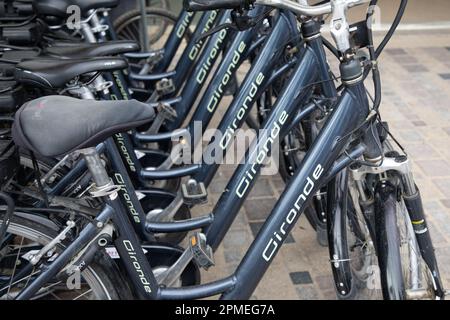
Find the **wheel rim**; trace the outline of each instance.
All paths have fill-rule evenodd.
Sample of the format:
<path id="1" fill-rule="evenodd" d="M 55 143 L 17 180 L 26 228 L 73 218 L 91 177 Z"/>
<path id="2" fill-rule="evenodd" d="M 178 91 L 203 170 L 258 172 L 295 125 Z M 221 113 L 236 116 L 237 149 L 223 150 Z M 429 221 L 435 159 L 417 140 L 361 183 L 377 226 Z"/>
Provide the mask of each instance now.
<path id="1" fill-rule="evenodd" d="M 87 267 L 81 274 L 80 284 L 87 285 L 89 288 L 79 290 L 77 289 L 70 291 L 71 297 L 72 300 L 87 299 L 92 299 L 111 300 L 112 298 L 105 286 L 96 272 L 91 267 Z M 16 242 L 33 244 L 33 247 L 45 246 L 52 239 L 48 235 L 28 227 L 12 221 L 8 228 L 8 234 L 13 235 Z M 41 290 L 33 299 L 39 298 L 50 299 L 61 299 L 56 294 L 55 290 L 58 290 L 59 284 L 54 283 L 47 289 L 53 289 L 45 292 Z M 9 288 L 7 294 L 4 294 L 0 299 L 10 299 L 16 297 L 18 288 Z M 19 248 L 17 251 L 17 256 L 16 261 L 20 261 L 25 252 Z M 64 294 L 63 299 L 68 299 L 69 288 L 66 286 L 64 291 L 59 294 Z M 14 267 L 12 275 L 13 277 L 17 273 L 18 269 Z M 25 279 L 21 282 L 13 285 L 23 286 Z M 4 259 L 2 258 L 0 265 L 4 262 Z M 2 265 L 2 274 L 5 270 Z M 34 269 L 31 275 L 34 275 Z"/>

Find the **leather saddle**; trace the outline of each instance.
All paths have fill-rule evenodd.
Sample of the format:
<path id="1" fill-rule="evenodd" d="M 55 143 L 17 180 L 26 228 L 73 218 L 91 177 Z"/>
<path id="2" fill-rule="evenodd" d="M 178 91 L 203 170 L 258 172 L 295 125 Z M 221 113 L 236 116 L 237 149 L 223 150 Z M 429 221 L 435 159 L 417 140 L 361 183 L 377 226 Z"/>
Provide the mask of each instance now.
<path id="1" fill-rule="evenodd" d="M 66 154 L 77 150 L 96 146 L 115 134 L 128 131 L 151 121 L 155 114 L 153 107 L 135 100 L 100 101 L 90 100 L 81 100 L 65 96 L 47 96 L 25 103 L 16 113 L 12 131 L 14 142 L 20 147 L 46 157 L 54 157 Z"/>
<path id="2" fill-rule="evenodd" d="M 114 8 L 119 4 L 119 0 L 34 0 L 33 7 L 37 14 L 43 16 L 51 16 L 59 18 L 65 18 L 72 13 L 68 13 L 68 8 L 71 6 L 77 6 L 80 10 L 82 16 L 86 16 L 89 10 L 95 9 L 106 8 Z"/>
<path id="3" fill-rule="evenodd" d="M 67 60 L 45 59 L 36 59 L 23 61 L 16 66 L 15 73 L 15 80 L 19 83 L 26 85 L 38 86 L 44 89 L 54 90 L 64 88 L 66 84 L 77 77 L 95 72 L 108 72 L 123 69 L 128 67 L 127 61 L 121 58 L 109 57 L 102 57 L 91 59 L 75 59 Z"/>
<path id="4" fill-rule="evenodd" d="M 114 56 L 139 51 L 140 49 L 139 44 L 134 41 L 124 40 L 117 41 L 112 41 L 101 43 L 96 43 L 58 44 L 54 46 L 45 48 L 42 55 L 63 59 L 74 59 L 91 58 L 109 56 Z"/>

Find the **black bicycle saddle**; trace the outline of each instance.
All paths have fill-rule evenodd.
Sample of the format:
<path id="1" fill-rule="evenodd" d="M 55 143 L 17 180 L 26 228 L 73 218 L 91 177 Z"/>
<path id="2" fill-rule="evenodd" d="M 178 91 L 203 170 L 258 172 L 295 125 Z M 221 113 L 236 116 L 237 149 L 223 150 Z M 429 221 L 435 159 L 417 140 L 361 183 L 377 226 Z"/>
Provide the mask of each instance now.
<path id="1" fill-rule="evenodd" d="M 102 72 L 113 71 L 127 68 L 128 65 L 125 59 L 114 57 L 102 57 L 91 59 L 73 59 L 69 60 L 45 59 L 36 59 L 23 61 L 16 66 L 15 75 L 16 81 L 22 84 L 29 85 L 38 86 L 42 88 L 51 90 L 64 88 L 66 84 L 76 77 L 94 72 Z"/>
<path id="2" fill-rule="evenodd" d="M 80 10 L 82 16 L 86 16 L 89 10 L 93 9 L 108 8 L 114 8 L 119 4 L 119 0 L 35 0 L 33 3 L 33 7 L 38 15 L 47 16 L 51 16 L 60 18 L 64 18 L 72 14 L 67 10 L 71 6 L 77 6 Z"/>
<path id="3" fill-rule="evenodd" d="M 139 51 L 140 49 L 139 44 L 134 41 L 126 40 L 119 40 L 117 41 L 112 41 L 101 43 L 88 43 L 66 44 L 58 44 L 54 46 L 45 48 L 43 51 L 43 55 L 48 56 L 66 59 L 74 59 L 91 58 L 108 56 L 112 56 Z"/>
<path id="4" fill-rule="evenodd" d="M 82 100 L 65 96 L 47 96 L 25 103 L 16 113 L 12 131 L 14 142 L 20 147 L 46 157 L 54 157 L 72 152 L 76 150 L 96 146 L 115 134 L 127 131 L 147 123 L 153 119 L 155 113 L 153 107 L 135 100 L 100 101 L 90 100 Z"/>

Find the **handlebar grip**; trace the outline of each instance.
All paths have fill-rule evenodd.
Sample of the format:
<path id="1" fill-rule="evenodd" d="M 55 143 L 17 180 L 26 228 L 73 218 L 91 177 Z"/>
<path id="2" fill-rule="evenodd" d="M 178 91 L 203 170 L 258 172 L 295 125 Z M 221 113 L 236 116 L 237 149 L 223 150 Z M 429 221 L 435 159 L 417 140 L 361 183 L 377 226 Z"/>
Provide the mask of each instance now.
<path id="1" fill-rule="evenodd" d="M 204 11 L 220 9 L 234 9 L 249 8 L 250 4 L 254 2 L 254 0 L 184 0 L 183 5 L 185 10 L 190 11 Z"/>

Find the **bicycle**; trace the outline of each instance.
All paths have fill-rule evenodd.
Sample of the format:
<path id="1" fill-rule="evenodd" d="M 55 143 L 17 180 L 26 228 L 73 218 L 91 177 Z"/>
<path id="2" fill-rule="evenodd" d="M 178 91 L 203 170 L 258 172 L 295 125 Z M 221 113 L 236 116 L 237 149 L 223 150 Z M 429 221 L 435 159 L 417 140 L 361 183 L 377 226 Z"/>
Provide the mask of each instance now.
<path id="1" fill-rule="evenodd" d="M 86 225 L 81 234 L 54 262 L 16 297 L 20 299 L 29 298 L 44 284 L 59 272 L 59 268 L 67 264 L 77 250 L 96 238 L 97 228 L 103 228 L 106 221 L 111 217 L 120 236 L 114 241 L 121 258 L 128 262 L 127 266 L 128 274 L 143 298 L 198 298 L 223 293 L 222 298 L 227 299 L 248 298 L 260 280 L 287 235 L 317 190 L 330 181 L 330 190 L 341 184 L 335 182 L 346 174 L 339 171 L 355 162 L 354 170 L 361 169 L 362 175 L 386 169 L 386 159 L 396 157 L 387 157 L 380 148 L 384 132 L 375 125 L 377 102 L 370 108 L 363 82 L 365 73 L 359 61 L 350 52 L 349 33 L 334 33 L 339 52 L 345 55 L 341 65 L 341 76 L 344 87 L 326 122 L 304 158 L 301 168 L 296 172 L 238 268 L 232 276 L 212 283 L 193 287 L 175 288 L 160 287 L 143 253 L 134 249 L 141 245 L 122 209 L 117 193 L 95 149 L 90 148 L 82 151 L 97 187 L 106 192 L 106 206 L 94 220 Z M 384 298 L 405 298 L 407 292 L 399 282 L 399 277 L 389 278 L 389 274 L 398 274 L 398 263 L 391 263 L 391 259 L 399 260 L 395 250 L 385 251 L 384 243 L 393 244 L 378 235 L 391 235 L 385 231 L 395 229 L 391 218 L 375 222 L 375 232 L 366 233 L 372 237 L 376 235 Z M 111 108 L 105 109 L 100 107 L 104 102 L 93 103 L 91 107 L 99 110 L 98 115 L 110 119 L 111 123 L 106 123 L 98 140 L 76 145 L 69 134 L 62 136 L 69 141 L 63 149 L 56 148 L 52 150 L 56 155 L 78 147 L 93 147 L 116 132 L 111 126 L 119 121 L 122 130 L 131 129 L 152 115 L 148 105 L 133 103 L 127 109 L 139 113 L 139 117 L 124 116 L 119 120 L 111 114 L 120 110 L 124 102 L 118 102 Z M 32 134 L 24 135 L 23 128 L 35 132 L 30 118 L 26 116 L 28 110 L 33 111 L 41 103 L 46 103 L 44 125 L 58 119 L 57 100 L 53 99 L 39 100 L 24 106 L 16 117 L 15 127 L 15 137 L 17 144 L 29 147 L 33 145 L 38 154 L 43 147 L 41 141 Z M 339 15 L 346 10 L 337 10 L 361 3 L 358 1 L 333 1 L 333 6 L 329 4 L 311 7 L 287 1 L 275 4 L 302 15 L 313 16 L 333 13 L 332 32 L 336 21 L 345 21 L 345 16 Z M 433 271 L 435 297 L 444 297 L 436 284 L 440 283 L 432 247 L 425 229 L 420 229 L 422 236 L 418 237 L 417 241 L 428 268 Z M 378 205 L 374 207 L 380 217 L 392 217 L 392 204 L 397 198 L 391 183 L 384 181 L 375 190 L 385 189 L 377 192 Z M 314 60 L 311 51 L 305 50 L 292 79 L 306 81 L 301 75 L 306 74 L 314 78 L 318 70 L 308 63 Z M 199 5 L 204 9 L 230 8 L 248 9 L 249 1 L 218 1 L 213 4 L 197 0 L 188 4 L 193 8 Z M 272 124 L 282 119 L 280 127 L 289 128 L 289 115 L 275 108 L 265 124 Z M 348 196 L 344 188 L 344 192 L 328 192 L 340 198 L 330 203 L 330 208 L 341 205 Z M 78 112 L 87 106 L 67 99 L 67 112 Z M 202 247 L 193 246 L 182 257 L 189 257 L 194 253 L 202 257 Z M 410 172 L 406 170 L 401 176 L 406 186 L 412 187 Z M 109 148 L 109 159 L 120 166 L 120 157 Z M 418 209 L 412 221 L 420 221 L 419 226 L 423 228 L 425 222 Z M 270 0 L 257 0 L 255 4 L 274 5 Z M 268 142 L 268 137 L 259 137 L 255 145 Z M 45 133 L 51 137 L 58 130 L 49 127 Z M 254 147 L 245 157 L 249 159 L 257 155 Z M 347 263 L 339 255 L 332 263 Z M 413 193 L 416 208 L 419 198 L 412 188 Z M 192 244 L 196 240 L 202 241 L 201 237 L 190 238 Z M 108 229 L 100 236 L 108 239 Z M 176 278 L 172 270 L 165 275 Z M 293 94 L 288 82 L 286 92 Z M 133 265 L 131 261 L 139 261 L 139 268 Z M 181 263 L 176 264 L 176 271 L 180 271 Z M 349 291 L 339 290 L 344 297 Z M 339 245 L 343 238 L 338 238 L 335 244 Z M 394 252 L 393 256 L 382 254 L 387 252 Z M 114 145 L 110 138 L 106 145 Z M 364 221 L 370 230 L 371 223 Z M 204 259 L 206 267 L 211 262 Z M 378 76 L 375 68 L 375 84 Z M 364 155 L 364 162 L 358 160 Z M 365 194 L 358 190 L 360 197 Z"/>

